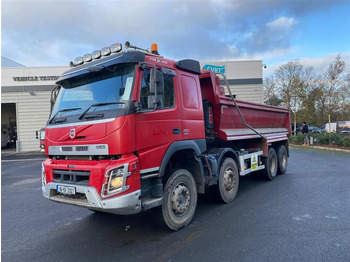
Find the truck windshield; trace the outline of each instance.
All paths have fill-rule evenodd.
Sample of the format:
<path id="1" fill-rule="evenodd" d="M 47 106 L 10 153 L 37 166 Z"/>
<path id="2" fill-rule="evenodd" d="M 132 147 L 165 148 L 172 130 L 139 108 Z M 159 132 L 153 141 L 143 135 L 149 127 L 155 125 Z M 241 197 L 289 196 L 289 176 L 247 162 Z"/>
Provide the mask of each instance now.
<path id="1" fill-rule="evenodd" d="M 119 64 L 103 68 L 97 72 L 93 72 L 75 77 L 62 81 L 58 95 L 49 120 L 47 124 L 60 124 L 92 120 L 112 118 L 127 114 L 130 102 L 135 72 L 135 64 Z"/>

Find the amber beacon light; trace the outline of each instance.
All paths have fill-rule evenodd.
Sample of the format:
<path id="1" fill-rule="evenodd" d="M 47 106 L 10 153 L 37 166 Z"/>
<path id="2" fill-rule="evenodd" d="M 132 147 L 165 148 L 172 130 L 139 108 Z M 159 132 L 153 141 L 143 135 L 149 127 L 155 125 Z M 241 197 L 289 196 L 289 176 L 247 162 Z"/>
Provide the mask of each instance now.
<path id="1" fill-rule="evenodd" d="M 158 50 L 158 45 L 155 43 L 154 42 L 151 46 L 151 53 L 154 54 L 159 55 Z"/>

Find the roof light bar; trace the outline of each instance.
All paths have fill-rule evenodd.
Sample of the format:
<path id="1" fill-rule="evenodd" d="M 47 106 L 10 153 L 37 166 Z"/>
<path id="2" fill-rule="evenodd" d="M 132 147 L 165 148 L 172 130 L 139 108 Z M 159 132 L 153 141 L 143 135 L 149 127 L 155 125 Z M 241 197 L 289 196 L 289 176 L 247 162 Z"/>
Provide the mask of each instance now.
<path id="1" fill-rule="evenodd" d="M 111 51 L 109 47 L 104 47 L 106 48 L 102 48 L 101 51 L 102 56 L 107 56 L 111 54 Z"/>
<path id="2" fill-rule="evenodd" d="M 91 62 L 92 60 L 92 54 L 85 54 L 83 57 L 84 62 Z"/>
<path id="3" fill-rule="evenodd" d="M 114 53 L 120 52 L 122 50 L 122 46 L 121 43 L 114 43 L 116 44 L 112 44 L 110 48 L 111 52 Z"/>
<path id="4" fill-rule="evenodd" d="M 99 59 L 101 56 L 101 51 L 99 50 L 94 50 L 96 51 L 92 52 L 92 58 L 95 59 Z"/>
<path id="5" fill-rule="evenodd" d="M 83 57 L 76 57 L 73 62 L 74 67 L 75 66 L 83 64 L 84 60 L 83 62 Z"/>
<path id="6" fill-rule="evenodd" d="M 122 44 L 120 43 L 115 43 L 108 47 L 103 48 L 100 50 L 96 50 L 94 51 L 90 54 L 86 54 L 82 57 L 78 57 L 73 60 L 75 61 L 70 62 L 70 66 L 72 67 L 81 65 L 81 64 L 90 62 L 94 60 L 99 59 L 103 56 L 108 56 L 112 53 L 114 54 L 119 52 L 122 51 Z"/>

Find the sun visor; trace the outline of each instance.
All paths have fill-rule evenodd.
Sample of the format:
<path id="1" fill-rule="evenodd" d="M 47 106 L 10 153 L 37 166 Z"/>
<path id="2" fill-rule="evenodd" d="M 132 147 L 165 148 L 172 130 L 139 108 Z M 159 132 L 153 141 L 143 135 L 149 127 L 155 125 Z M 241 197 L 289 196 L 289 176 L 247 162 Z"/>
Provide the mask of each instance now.
<path id="1" fill-rule="evenodd" d="M 83 65 L 75 67 L 65 72 L 57 79 L 56 84 L 59 85 L 62 81 L 66 79 L 96 71 L 94 68 L 101 67 L 107 67 L 113 65 L 124 63 L 135 63 L 144 62 L 145 60 L 145 54 L 141 52 L 135 51 L 131 51 L 133 52 L 129 52 L 119 53 L 115 55 L 106 57 L 102 59 L 99 59 Z"/>

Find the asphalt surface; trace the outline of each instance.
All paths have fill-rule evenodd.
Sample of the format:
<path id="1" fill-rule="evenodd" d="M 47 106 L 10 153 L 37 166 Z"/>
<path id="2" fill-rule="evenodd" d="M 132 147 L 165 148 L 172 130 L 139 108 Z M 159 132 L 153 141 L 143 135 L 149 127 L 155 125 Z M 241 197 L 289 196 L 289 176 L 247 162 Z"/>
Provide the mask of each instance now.
<path id="1" fill-rule="evenodd" d="M 334 152 L 300 149 L 292 149 L 287 173 L 270 182 L 253 180 L 249 175 L 241 179 L 237 198 L 230 204 L 219 204 L 209 196 L 200 197 L 195 216 L 192 222 L 187 228 L 175 233 L 157 226 L 148 212 L 130 216 L 121 216 L 94 213 L 86 209 L 51 202 L 41 197 L 41 179 L 40 175 L 42 154 L 10 155 L 2 155 L 1 172 L 1 195 L 2 199 L 1 214 L 1 239 L 2 261 L 177 261 L 318 261 L 337 261 L 342 262 L 350 260 L 350 154 Z"/>

